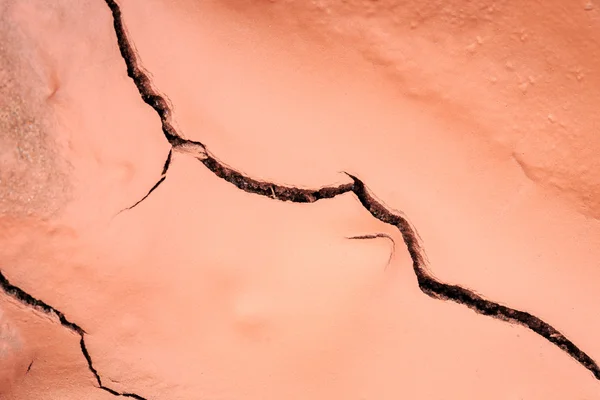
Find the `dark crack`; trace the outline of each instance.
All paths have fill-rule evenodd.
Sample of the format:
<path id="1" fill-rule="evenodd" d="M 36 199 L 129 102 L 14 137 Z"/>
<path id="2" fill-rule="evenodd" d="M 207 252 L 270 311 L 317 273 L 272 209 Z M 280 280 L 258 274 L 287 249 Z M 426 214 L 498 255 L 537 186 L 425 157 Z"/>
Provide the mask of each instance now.
<path id="1" fill-rule="evenodd" d="M 167 172 L 170 166 L 172 158 L 172 149 L 170 149 L 162 171 L 161 175 L 166 175 Z"/>
<path id="2" fill-rule="evenodd" d="M 147 194 L 131 206 L 121 211 L 131 210 L 138 205 L 147 198 L 148 198 L 153 191 L 159 187 L 159 185 L 165 181 L 166 177 L 167 176 L 163 175 L 148 192 Z"/>
<path id="3" fill-rule="evenodd" d="M 159 179 L 151 188 L 142 198 L 132 205 L 120 211 L 118 214 L 125 211 L 131 210 L 145 200 L 165 181 L 167 173 L 171 163 L 173 150 L 172 147 L 169 151 L 167 158 L 163 167 L 161 175 Z"/>
<path id="4" fill-rule="evenodd" d="M 84 335 L 86 333 L 82 328 L 68 320 L 63 313 L 44 302 L 35 298 L 21 289 L 11 284 L 0 270 L 0 285 L 6 294 L 21 302 L 47 314 L 55 315 L 59 320 L 62 326 L 64 326 L 70 330 L 80 335 Z"/>
<path id="5" fill-rule="evenodd" d="M 223 179 L 244 191 L 264 196 L 283 201 L 289 201 L 299 203 L 312 203 L 319 200 L 333 198 L 339 195 L 352 191 L 353 184 L 349 183 L 337 186 L 329 187 L 325 187 L 318 189 L 302 189 L 274 184 L 274 183 L 257 180 L 244 175 L 226 166 L 207 153 L 202 157 L 197 157 L 204 165 L 218 177 Z"/>
<path id="6" fill-rule="evenodd" d="M 131 206 L 121 211 L 121 212 L 133 209 L 135 207 L 150 196 L 154 190 L 156 190 L 159 186 L 161 184 L 165 181 L 166 177 L 166 175 L 162 175 L 160 178 L 148 192 L 146 195 L 145 195 L 139 200 Z"/>
<path id="7" fill-rule="evenodd" d="M 425 254 L 416 231 L 405 217 L 391 212 L 371 195 L 362 181 L 354 175 L 346 174 L 352 179 L 353 183 L 327 187 L 313 190 L 284 186 L 251 178 L 223 164 L 210 154 L 204 144 L 186 139 L 176 131 L 171 122 L 172 111 L 164 97 L 154 88 L 149 77 L 140 66 L 137 56 L 129 39 L 122 20 L 121 10 L 115 0 L 104 0 L 111 10 L 119 49 L 127 67 L 127 72 L 135 84 L 143 100 L 155 110 L 160 118 L 164 135 L 174 150 L 194 156 L 218 177 L 227 181 L 243 191 L 279 200 L 300 203 L 312 203 L 321 199 L 329 199 L 351 191 L 359 200 L 363 207 L 369 211 L 373 217 L 387 224 L 395 226 L 399 230 L 412 260 L 419 287 L 424 294 L 437 300 L 450 301 L 463 305 L 479 314 L 526 327 L 557 346 L 590 371 L 600 381 L 600 368 L 595 361 L 557 330 L 537 317 L 528 313 L 510 308 L 486 299 L 463 287 L 440 282 L 427 271 Z"/>
<path id="8" fill-rule="evenodd" d="M 60 311 L 41 300 L 35 298 L 20 288 L 11 284 L 0 270 L 0 286 L 6 294 L 12 297 L 20 302 L 46 314 L 52 315 L 58 318 L 61 325 L 80 336 L 80 347 L 89 369 L 94 376 L 99 388 L 117 396 L 134 398 L 140 400 L 146 400 L 145 398 L 136 394 L 119 392 L 107 387 L 102 384 L 102 380 L 99 374 L 93 365 L 91 357 L 85 343 L 85 338 L 86 332 L 78 325 L 68 320 L 64 314 Z M 33 362 L 28 367 L 27 373 L 30 370 Z"/>
<path id="9" fill-rule="evenodd" d="M 416 275 L 419 287 L 423 293 L 435 299 L 455 302 L 465 306 L 479 314 L 526 327 L 557 346 L 590 371 L 600 381 L 600 368 L 595 361 L 561 333 L 549 324 L 529 313 L 513 309 L 486 299 L 470 290 L 457 285 L 447 284 L 439 281 L 430 274 L 426 268 L 424 253 L 416 232 L 405 218 L 395 214 L 388 210 L 370 194 L 362 181 L 353 175 L 349 175 L 354 181 L 353 191 L 363 205 L 374 217 L 383 222 L 397 227 L 402 236 L 413 262 L 413 269 Z"/>
<path id="10" fill-rule="evenodd" d="M 382 238 L 390 240 L 392 244 L 392 251 L 386 265 L 386 270 L 393 258 L 395 253 L 396 243 L 394 239 L 389 235 L 384 233 L 377 233 L 375 234 L 369 234 L 346 237 L 346 239 L 353 240 L 366 240 Z"/>
<path id="11" fill-rule="evenodd" d="M 119 49 L 122 56 L 126 63 L 128 76 L 133 80 L 144 102 L 150 106 L 156 111 L 160 118 L 163 132 L 166 138 L 172 146 L 178 146 L 187 143 L 192 143 L 204 147 L 203 143 L 186 140 L 178 134 L 172 124 L 171 116 L 172 112 L 166 99 L 154 88 L 148 75 L 139 64 L 136 53 L 128 38 L 127 32 L 123 22 L 120 7 L 114 0 L 105 0 L 113 16 L 113 24 L 117 39 Z"/>

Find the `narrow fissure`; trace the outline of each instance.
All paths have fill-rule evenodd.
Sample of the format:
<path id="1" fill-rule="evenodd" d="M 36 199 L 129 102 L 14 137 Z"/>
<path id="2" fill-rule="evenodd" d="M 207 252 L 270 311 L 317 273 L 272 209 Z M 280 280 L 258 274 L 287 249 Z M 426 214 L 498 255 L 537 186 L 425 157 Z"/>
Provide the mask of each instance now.
<path id="1" fill-rule="evenodd" d="M 400 232 L 412 260 L 419 287 L 424 294 L 435 299 L 455 302 L 465 306 L 479 314 L 526 327 L 557 346 L 590 371 L 600 381 L 600 368 L 595 361 L 551 325 L 528 313 L 510 308 L 488 300 L 461 286 L 443 283 L 434 278 L 426 269 L 424 252 L 416 232 L 407 219 L 390 211 L 371 195 L 362 181 L 354 175 L 346 174 L 352 179 L 352 183 L 312 190 L 283 186 L 251 178 L 223 164 L 210 154 L 204 144 L 186 139 L 175 130 L 171 122 L 172 111 L 165 100 L 152 85 L 150 80 L 140 66 L 123 24 L 121 10 L 115 0 L 105 0 L 112 13 L 119 49 L 127 67 L 128 74 L 134 82 L 143 100 L 153 108 L 159 115 L 166 138 L 172 146 L 174 150 L 193 155 L 218 177 L 249 193 L 256 194 L 278 200 L 302 203 L 310 203 L 323 199 L 332 198 L 345 193 L 352 192 L 373 217 L 387 224 L 395 226 Z"/>
<path id="2" fill-rule="evenodd" d="M 491 317 L 514 324 L 523 326 L 531 330 L 557 346 L 590 371 L 596 379 L 600 380 L 600 368 L 594 360 L 556 329 L 539 318 L 527 312 L 516 310 L 486 299 L 471 291 L 458 285 L 447 284 L 439 281 L 427 271 L 422 248 L 416 233 L 405 218 L 397 215 L 388 210 L 371 195 L 362 181 L 355 176 L 349 175 L 354 181 L 353 191 L 363 205 L 374 217 L 383 222 L 395 226 L 401 233 L 413 262 L 413 269 L 416 275 L 419 287 L 423 293 L 435 299 L 450 301 L 463 305 L 479 314 Z"/>
<path id="3" fill-rule="evenodd" d="M 80 347 L 83 355 L 86 360 L 88 367 L 95 379 L 99 388 L 117 396 L 134 398 L 140 400 L 147 400 L 146 398 L 132 393 L 122 393 L 114 390 L 103 385 L 99 374 L 93 365 L 92 359 L 86 346 L 85 339 L 86 332 L 78 325 L 68 320 L 64 313 L 49 305 L 41 300 L 35 298 L 20 288 L 11 284 L 0 270 L 0 286 L 4 292 L 20 302 L 40 311 L 47 314 L 56 316 L 62 326 L 79 335 L 80 339 Z M 27 371 L 29 372 L 32 362 Z"/>
<path id="4" fill-rule="evenodd" d="M 278 200 L 302 203 L 312 203 L 321 199 L 333 198 L 342 194 L 352 192 L 373 217 L 387 224 L 395 226 L 399 230 L 412 260 L 419 287 L 424 294 L 435 299 L 454 302 L 465 306 L 479 314 L 526 327 L 560 348 L 592 373 L 600 381 L 600 368 L 595 361 L 551 325 L 528 313 L 510 308 L 488 300 L 461 286 L 440 282 L 427 271 L 424 252 L 416 232 L 405 218 L 390 211 L 371 195 L 363 182 L 355 176 L 348 174 L 353 183 L 311 190 L 279 185 L 250 178 L 224 165 L 208 153 L 205 145 L 200 142 L 187 140 L 176 131 L 171 121 L 172 112 L 166 100 L 153 87 L 151 81 L 139 65 L 136 53 L 129 41 L 123 22 L 120 7 L 114 0 L 104 0 L 112 12 L 113 22 L 119 48 L 126 65 L 128 75 L 137 87 L 143 101 L 154 109 L 160 117 L 163 134 L 172 147 L 166 161 L 160 178 L 143 198 L 127 209 L 131 209 L 147 198 L 165 179 L 171 160 L 173 150 L 193 155 L 217 176 L 245 191 Z M 134 393 L 120 392 L 103 385 L 100 375 L 93 365 L 92 358 L 85 344 L 85 331 L 78 325 L 68 320 L 62 312 L 11 284 L 0 270 L 0 286 L 6 293 L 22 303 L 43 312 L 57 317 L 61 325 L 79 335 L 81 351 L 99 388 L 115 396 L 126 397 L 142 400 L 147 399 Z"/>
<path id="5" fill-rule="evenodd" d="M 166 175 L 162 175 L 158 181 L 155 184 L 148 192 L 147 194 L 142 197 L 142 198 L 132 205 L 121 211 L 131 210 L 132 209 L 138 205 L 152 194 L 154 190 L 158 188 L 165 180 L 166 179 Z"/>
<path id="6" fill-rule="evenodd" d="M 135 53 L 125 31 L 119 6 L 114 0 L 105 0 L 112 12 L 119 47 L 127 68 L 128 74 L 133 80 L 143 100 L 156 110 L 160 117 L 166 138 L 176 151 L 180 147 L 185 147 L 185 152 L 190 154 L 190 147 L 199 146 L 196 158 L 217 176 L 231 183 L 241 190 L 283 201 L 303 203 L 311 203 L 321 199 L 332 198 L 344 193 L 353 192 L 364 207 L 377 219 L 387 224 L 395 226 L 400 232 L 413 262 L 413 267 L 421 291 L 432 298 L 459 303 L 482 315 L 488 316 L 512 323 L 524 326 L 556 345 L 593 373 L 596 378 L 600 380 L 600 368 L 595 361 L 551 325 L 528 313 L 516 310 L 485 299 L 471 291 L 460 286 L 442 283 L 429 274 L 425 268 L 424 253 L 415 231 L 406 219 L 389 211 L 369 194 L 363 182 L 355 176 L 348 174 L 354 183 L 311 190 L 277 185 L 273 183 L 256 180 L 246 176 L 235 170 L 224 165 L 209 154 L 205 145 L 199 142 L 189 142 L 175 131 L 170 121 L 172 113 L 165 100 L 152 86 L 150 80 L 140 67 Z"/>
<path id="7" fill-rule="evenodd" d="M 120 211 L 119 214 L 124 211 L 130 210 L 138 205 L 147 198 L 165 181 L 167 173 L 171 163 L 173 149 L 171 148 L 169 152 L 162 171 L 161 175 L 159 179 L 149 191 L 142 198 L 132 205 Z"/>

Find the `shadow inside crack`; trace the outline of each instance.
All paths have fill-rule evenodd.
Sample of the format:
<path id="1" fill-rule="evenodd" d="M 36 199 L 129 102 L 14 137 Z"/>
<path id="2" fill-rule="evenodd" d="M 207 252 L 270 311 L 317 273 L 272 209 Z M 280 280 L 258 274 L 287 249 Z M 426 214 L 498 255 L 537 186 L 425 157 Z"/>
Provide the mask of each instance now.
<path id="1" fill-rule="evenodd" d="M 126 65 L 128 75 L 133 81 L 143 101 L 154 109 L 160 117 L 163 132 L 167 141 L 171 144 L 172 148 L 163 167 L 161 176 L 144 197 L 126 210 L 132 209 L 150 196 L 167 177 L 173 150 L 194 156 L 207 168 L 217 176 L 246 192 L 268 197 L 276 200 L 303 203 L 309 203 L 351 192 L 357 197 L 362 205 L 375 218 L 398 229 L 412 260 L 413 268 L 420 290 L 431 298 L 458 303 L 482 315 L 498 319 L 512 324 L 524 326 L 560 348 L 592 373 L 595 378 L 600 380 L 600 368 L 596 362 L 561 333 L 549 324 L 529 313 L 513 309 L 483 298 L 472 291 L 460 286 L 440 282 L 427 271 L 425 253 L 415 229 L 410 224 L 406 218 L 392 212 L 374 198 L 365 185 L 358 177 L 348 174 L 353 183 L 310 190 L 278 185 L 273 183 L 256 180 L 226 166 L 209 154 L 204 144 L 186 139 L 176 131 L 171 121 L 172 111 L 164 97 L 155 90 L 148 76 L 141 67 L 133 47 L 128 38 L 123 22 L 120 7 L 115 0 L 104 0 L 111 11 L 119 49 Z M 0 270 L 0 287 L 8 294 L 20 302 L 43 312 L 57 317 L 61 325 L 79 335 L 81 351 L 96 381 L 99 388 L 115 396 L 126 397 L 142 400 L 146 398 L 134 393 L 120 392 L 103 385 L 100 374 L 95 368 L 85 342 L 86 332 L 77 324 L 68 320 L 64 313 L 11 284 Z"/>
<path id="2" fill-rule="evenodd" d="M 154 88 L 150 79 L 141 67 L 136 53 L 127 35 L 120 8 L 115 0 L 105 0 L 112 13 L 114 26 L 121 55 L 126 65 L 128 75 L 133 81 L 143 101 L 154 109 L 160 117 L 163 133 L 173 150 L 193 156 L 218 177 L 246 192 L 268 197 L 276 200 L 303 203 L 312 203 L 321 199 L 333 198 L 344 193 L 352 192 L 373 217 L 398 229 L 402 237 L 413 263 L 413 268 L 420 290 L 425 294 L 435 299 L 454 302 L 465 306 L 479 314 L 526 327 L 563 350 L 593 374 L 596 379 L 600 380 L 600 368 L 594 360 L 552 326 L 529 313 L 513 309 L 483 298 L 472 291 L 457 285 L 447 284 L 439 281 L 427 271 L 425 254 L 416 231 L 405 217 L 393 213 L 371 195 L 362 181 L 355 176 L 348 174 L 353 183 L 327 187 L 312 190 L 278 185 L 274 183 L 256 180 L 241 173 L 225 165 L 209 154 L 207 148 L 203 143 L 186 139 L 175 130 L 171 121 L 172 111 L 164 97 Z M 166 162 L 162 177 L 143 200 L 163 181 L 169 166 Z"/>

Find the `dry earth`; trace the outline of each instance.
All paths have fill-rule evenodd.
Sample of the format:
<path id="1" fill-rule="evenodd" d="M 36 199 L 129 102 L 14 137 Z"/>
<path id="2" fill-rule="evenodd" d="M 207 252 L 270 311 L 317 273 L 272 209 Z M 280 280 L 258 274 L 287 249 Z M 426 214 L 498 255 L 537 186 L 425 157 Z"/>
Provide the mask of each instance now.
<path id="1" fill-rule="evenodd" d="M 593 2 L 530 2 L 477 0 L 454 2 L 378 1 L 108 0 L 2 0 L 0 56 L 0 287 L 0 398 L 9 400 L 108 399 L 116 397 L 165 400 L 340 399 L 600 399 L 600 268 L 600 114 L 594 110 L 600 99 L 600 6 Z"/>

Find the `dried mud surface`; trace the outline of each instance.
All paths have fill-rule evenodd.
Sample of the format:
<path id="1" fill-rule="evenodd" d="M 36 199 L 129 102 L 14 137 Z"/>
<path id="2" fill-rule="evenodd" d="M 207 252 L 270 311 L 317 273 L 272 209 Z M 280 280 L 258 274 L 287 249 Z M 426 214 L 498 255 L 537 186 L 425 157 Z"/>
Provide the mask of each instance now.
<path id="1" fill-rule="evenodd" d="M 567 161 L 546 152 L 544 175 L 530 172 L 538 154 L 516 156 L 516 136 L 493 124 L 517 116 L 511 107 L 503 116 L 464 97 L 476 94 L 479 86 L 465 83 L 462 101 L 452 82 L 440 83 L 456 66 L 477 71 L 483 61 L 501 63 L 503 55 L 475 51 L 486 42 L 488 25 L 509 26 L 509 5 L 468 8 L 409 9 L 414 15 L 393 14 L 410 22 L 406 32 L 386 12 L 394 4 L 344 6 L 326 1 L 299 6 L 289 3 L 117 1 L 83 1 L 73 12 L 60 2 L 45 8 L 31 0 L 11 9 L 32 38 L 46 32 L 37 61 L 51 90 L 45 100 L 54 114 L 56 141 L 70 168 L 73 190 L 61 214 L 51 220 L 9 215 L 3 216 L 0 279 L 2 302 L 0 394 L 8 399 L 133 398 L 137 399 L 372 398 L 600 398 L 600 347 L 594 339 L 600 326 L 596 311 L 600 228 L 595 218 L 595 181 L 591 173 L 577 177 Z M 448 31 L 475 35 L 476 46 L 461 53 L 460 39 L 446 40 L 449 51 L 431 50 L 440 64 L 415 73 L 423 55 L 405 46 L 413 38 L 439 45 L 442 39 L 423 27 L 431 19 Z M 545 33 L 519 13 L 526 38 Z M 496 81 L 495 95 L 511 100 L 511 84 Z M 535 116 L 547 93 L 541 90 L 537 101 L 520 103 Z M 578 61 L 586 72 L 598 62 L 594 52 Z M 569 32 L 580 36 L 582 52 L 592 26 Z M 594 161 L 574 148 L 590 172 Z M 518 129 L 534 127 L 521 115 Z M 464 56 L 480 60 L 461 64 Z M 499 50 L 502 36 L 492 38 Z"/>

